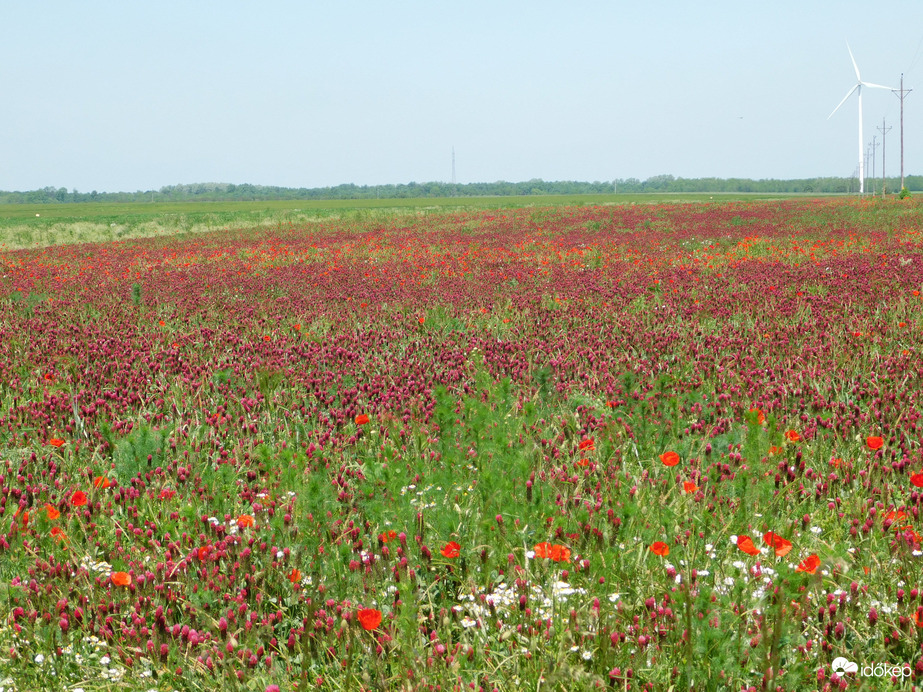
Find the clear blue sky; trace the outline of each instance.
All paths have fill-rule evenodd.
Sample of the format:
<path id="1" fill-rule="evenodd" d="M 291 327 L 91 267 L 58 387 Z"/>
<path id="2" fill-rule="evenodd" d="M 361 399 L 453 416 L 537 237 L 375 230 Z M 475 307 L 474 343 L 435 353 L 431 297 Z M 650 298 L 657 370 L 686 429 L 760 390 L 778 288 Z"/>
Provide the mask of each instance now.
<path id="1" fill-rule="evenodd" d="M 451 180 L 451 147 L 455 146 L 457 182 L 542 179 L 608 180 L 658 175 L 775 178 L 852 175 L 858 164 L 858 114 L 855 96 L 828 121 L 828 115 L 856 80 L 845 42 L 850 42 L 864 80 L 897 87 L 902 71 L 911 94 L 905 100 L 905 173 L 923 173 L 923 1 L 897 0 L 882 6 L 848 0 L 597 2 L 531 0 L 346 2 L 200 0 L 177 2 L 5 0 L 0 7 L 0 190 L 23 190 L 51 186 L 88 191 L 148 190 L 175 183 L 225 182 L 307 187 Z M 893 128 L 887 137 L 888 174 L 899 173 L 899 101 L 891 92 L 863 90 L 866 142 L 885 116 Z"/>

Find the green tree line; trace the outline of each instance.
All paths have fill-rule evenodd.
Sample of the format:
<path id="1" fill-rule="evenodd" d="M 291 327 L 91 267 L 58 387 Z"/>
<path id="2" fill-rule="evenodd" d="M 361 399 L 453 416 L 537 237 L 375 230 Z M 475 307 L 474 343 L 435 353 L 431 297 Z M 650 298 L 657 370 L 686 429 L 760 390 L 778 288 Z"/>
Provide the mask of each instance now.
<path id="1" fill-rule="evenodd" d="M 0 204 L 30 204 L 86 202 L 203 201 L 318 200 L 466 197 L 593 194 L 610 193 L 760 193 L 765 194 L 786 193 L 825 194 L 858 192 L 857 178 L 824 177 L 804 179 L 690 178 L 659 175 L 643 180 L 631 178 L 599 182 L 529 180 L 522 182 L 503 181 L 459 184 L 436 182 L 377 185 L 344 184 L 330 187 L 312 188 L 295 188 L 247 184 L 203 183 L 173 185 L 154 190 L 130 192 L 80 192 L 63 188 L 47 187 L 30 191 L 0 191 Z M 905 177 L 905 184 L 909 191 L 923 191 L 923 175 Z M 888 191 L 897 193 L 900 188 L 900 179 L 890 177 L 886 182 Z M 881 192 L 881 179 L 867 181 L 866 191 Z"/>

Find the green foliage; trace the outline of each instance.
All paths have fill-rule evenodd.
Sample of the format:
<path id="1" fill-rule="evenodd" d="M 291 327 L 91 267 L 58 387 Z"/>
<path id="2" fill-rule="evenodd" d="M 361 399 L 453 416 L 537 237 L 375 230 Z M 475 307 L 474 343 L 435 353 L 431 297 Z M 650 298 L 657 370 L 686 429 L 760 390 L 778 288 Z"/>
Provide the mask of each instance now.
<path id="1" fill-rule="evenodd" d="M 164 429 L 155 429 L 148 424 L 141 424 L 136 427 L 125 437 L 115 442 L 113 457 L 115 468 L 116 476 L 122 484 L 127 484 L 139 473 L 144 473 L 161 464 L 164 460 L 164 452 L 170 432 Z M 114 440 L 110 427 L 108 436 Z"/>

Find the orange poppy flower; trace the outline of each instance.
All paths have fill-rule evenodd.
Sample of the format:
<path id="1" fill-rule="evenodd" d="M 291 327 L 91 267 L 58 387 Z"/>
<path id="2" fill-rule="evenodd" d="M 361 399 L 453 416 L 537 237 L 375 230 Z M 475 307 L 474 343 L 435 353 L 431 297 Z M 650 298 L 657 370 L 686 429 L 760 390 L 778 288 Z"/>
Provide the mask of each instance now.
<path id="1" fill-rule="evenodd" d="M 676 466 L 680 462 L 680 458 L 678 454 L 674 451 L 668 451 L 661 454 L 659 458 L 664 465 L 670 467 Z"/>
<path id="2" fill-rule="evenodd" d="M 784 448 L 774 445 L 769 447 L 768 452 L 768 456 L 774 456 L 784 453 Z"/>
<path id="3" fill-rule="evenodd" d="M 289 581 L 294 584 L 300 582 L 302 575 L 300 571 L 295 567 L 288 576 Z"/>
<path id="4" fill-rule="evenodd" d="M 73 493 L 70 499 L 70 504 L 75 507 L 85 506 L 88 500 L 86 495 L 82 490 L 78 490 Z"/>
<path id="5" fill-rule="evenodd" d="M 690 481 L 683 481 L 683 489 L 685 493 L 690 494 L 695 493 L 700 487 Z"/>
<path id="6" fill-rule="evenodd" d="M 748 412 L 756 414 L 757 423 L 762 426 L 765 423 L 766 419 L 765 413 L 759 408 L 751 408 Z"/>
<path id="7" fill-rule="evenodd" d="M 580 450 L 595 450 L 595 442 L 594 438 L 586 438 L 579 443 L 578 448 Z"/>
<path id="8" fill-rule="evenodd" d="M 460 554 L 460 546 L 456 541 L 451 541 L 444 546 L 440 551 L 442 556 L 446 558 L 451 559 L 457 558 Z"/>
<path id="9" fill-rule="evenodd" d="M 50 535 L 60 542 L 66 542 L 67 538 L 65 532 L 58 526 L 53 526 L 50 531 Z"/>
<path id="10" fill-rule="evenodd" d="M 199 560 L 204 560 L 208 555 L 211 551 L 211 547 L 207 545 L 206 546 L 202 546 L 197 549 L 197 555 Z"/>
<path id="11" fill-rule="evenodd" d="M 380 624 L 382 620 L 382 613 L 376 609 L 360 609 L 357 614 L 359 622 L 363 629 L 370 631 L 376 629 Z"/>
<path id="12" fill-rule="evenodd" d="M 923 488 L 923 471 L 913 474 L 910 478 L 910 483 L 916 487 Z"/>
<path id="13" fill-rule="evenodd" d="M 795 572 L 802 572 L 810 574 L 815 574 L 816 570 L 820 566 L 820 562 L 819 558 L 816 554 L 812 554 L 800 563 Z"/>
<path id="14" fill-rule="evenodd" d="M 126 572 L 119 571 L 111 574 L 111 579 L 112 583 L 118 586 L 128 586 L 132 583 L 132 579 L 131 575 Z"/>
<path id="15" fill-rule="evenodd" d="M 57 438 L 52 438 L 48 440 L 48 444 L 53 446 L 59 448 L 65 444 L 65 440 Z"/>
<path id="16" fill-rule="evenodd" d="M 388 530 L 390 531 L 379 533 L 379 539 L 382 543 L 386 543 L 390 540 L 392 540 L 397 537 L 397 533 L 393 530 Z"/>
<path id="17" fill-rule="evenodd" d="M 23 529 L 27 528 L 29 521 L 29 512 L 25 510 L 20 518 L 20 522 Z M 20 515 L 20 510 L 17 506 L 17 508 L 13 514 L 13 520 L 14 518 L 13 526 L 15 529 L 16 523 L 16 518 Z"/>
<path id="18" fill-rule="evenodd" d="M 560 545 L 552 544 L 548 542 L 538 543 L 534 548 L 534 553 L 536 558 L 546 558 L 555 561 L 562 561 L 569 562 L 569 558 L 571 554 L 570 549 Z"/>
<path id="19" fill-rule="evenodd" d="M 838 468 L 842 465 L 843 461 L 841 458 L 831 458 L 830 462 L 829 462 L 834 468 Z"/>
<path id="20" fill-rule="evenodd" d="M 875 451 L 881 449 L 884 444 L 884 441 L 882 437 L 874 436 L 869 436 L 866 440 L 866 444 L 870 450 Z"/>
<path id="21" fill-rule="evenodd" d="M 736 543 L 740 550 L 750 555 L 755 556 L 760 554 L 759 550 L 755 545 L 750 537 L 745 535 L 743 536 L 738 536 Z"/>
<path id="22" fill-rule="evenodd" d="M 423 325 L 425 323 L 425 319 L 424 317 L 420 317 L 418 321 L 419 323 L 419 324 Z"/>
<path id="23" fill-rule="evenodd" d="M 354 420 L 356 425 L 361 425 L 368 424 L 370 420 L 367 414 L 363 413 L 363 414 L 356 415 Z"/>
<path id="24" fill-rule="evenodd" d="M 97 476 L 94 480 L 94 485 L 96 488 L 100 488 L 104 489 L 109 487 L 111 484 L 111 480 L 104 476 Z"/>
<path id="25" fill-rule="evenodd" d="M 559 562 L 570 562 L 571 550 L 563 545 L 553 544 L 551 548 L 549 556 L 552 561 Z"/>
<path id="26" fill-rule="evenodd" d="M 59 510 L 55 507 L 49 503 L 44 506 L 47 516 L 48 520 L 55 520 L 59 518 L 60 514 Z"/>
<path id="27" fill-rule="evenodd" d="M 242 528 L 246 528 L 253 527 L 255 522 L 254 518 L 250 515 L 245 514 L 241 515 L 237 518 L 237 525 Z"/>
<path id="28" fill-rule="evenodd" d="M 797 431 L 793 430 L 789 430 L 785 433 L 785 437 L 792 442 L 797 442 L 801 440 L 801 436 Z"/>
<path id="29" fill-rule="evenodd" d="M 649 547 L 650 551 L 659 556 L 664 557 L 668 556 L 670 551 L 668 544 L 664 542 L 660 541 L 656 541 Z"/>
<path id="30" fill-rule="evenodd" d="M 770 547 L 774 548 L 776 556 L 783 557 L 792 549 L 792 543 L 786 539 L 771 531 L 764 534 L 763 539 L 764 543 Z"/>

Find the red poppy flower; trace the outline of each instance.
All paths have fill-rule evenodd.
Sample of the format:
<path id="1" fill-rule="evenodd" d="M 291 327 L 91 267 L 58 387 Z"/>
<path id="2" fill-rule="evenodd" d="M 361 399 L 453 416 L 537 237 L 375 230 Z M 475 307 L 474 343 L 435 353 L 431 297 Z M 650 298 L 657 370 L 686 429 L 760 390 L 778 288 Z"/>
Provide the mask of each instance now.
<path id="1" fill-rule="evenodd" d="M 778 446 L 771 446 L 768 450 L 768 455 L 773 456 L 781 454 L 784 452 L 783 448 Z"/>
<path id="2" fill-rule="evenodd" d="M 785 433 L 785 437 L 792 442 L 797 442 L 801 440 L 801 436 L 797 431 L 793 430 L 789 430 Z"/>
<path id="3" fill-rule="evenodd" d="M 460 554 L 460 546 L 457 542 L 451 541 L 443 547 L 440 551 L 443 557 L 450 559 L 457 558 Z"/>
<path id="4" fill-rule="evenodd" d="M 100 488 L 104 489 L 109 487 L 111 484 L 111 480 L 104 476 L 97 476 L 94 480 L 94 485 L 96 488 Z"/>
<path id="5" fill-rule="evenodd" d="M 660 541 L 658 541 L 653 543 L 650 547 L 650 551 L 659 556 L 664 557 L 668 556 L 670 551 L 669 547 L 667 543 Z"/>
<path id="6" fill-rule="evenodd" d="M 668 451 L 661 454 L 659 458 L 664 465 L 670 467 L 676 466 L 679 463 L 680 459 L 679 455 L 673 451 Z"/>
<path id="7" fill-rule="evenodd" d="M 382 613 L 376 609 L 360 609 L 357 614 L 359 622 L 363 629 L 370 631 L 376 629 L 380 624 L 382 620 Z"/>
<path id="8" fill-rule="evenodd" d="M 197 551 L 197 555 L 199 560 L 205 560 L 208 555 L 211 551 L 211 546 L 206 545 L 199 547 Z"/>
<path id="9" fill-rule="evenodd" d="M 368 415 L 363 413 L 356 415 L 354 420 L 356 425 L 361 425 L 368 424 L 370 420 Z"/>
<path id="10" fill-rule="evenodd" d="M 174 496 L 176 491 L 172 489 L 168 488 L 163 488 L 157 497 L 161 500 L 169 499 Z"/>
<path id="11" fill-rule="evenodd" d="M 66 535 L 62 529 L 58 526 L 53 526 L 50 531 L 51 536 L 55 538 L 58 542 L 66 541 L 67 539 Z"/>
<path id="12" fill-rule="evenodd" d="M 750 555 L 755 556 L 760 554 L 759 550 L 755 545 L 749 536 L 738 536 L 736 543 L 740 550 Z"/>
<path id="13" fill-rule="evenodd" d="M 165 326 L 165 322 L 164 320 L 160 320 L 158 325 L 162 327 Z"/>
<path id="14" fill-rule="evenodd" d="M 82 490 L 78 490 L 73 493 L 70 499 L 70 504 L 75 507 L 85 506 L 88 500 L 86 495 Z"/>
<path id="15" fill-rule="evenodd" d="M 595 438 L 586 438 L 579 443 L 578 448 L 580 450 L 595 450 Z"/>
<path id="16" fill-rule="evenodd" d="M 690 481 L 683 481 L 683 489 L 685 493 L 690 494 L 695 493 L 700 487 Z"/>
<path id="17" fill-rule="evenodd" d="M 55 520 L 60 517 L 60 513 L 57 508 L 50 504 L 45 504 L 44 508 L 46 512 L 48 520 Z"/>
<path id="18" fill-rule="evenodd" d="M 893 510 L 885 515 L 885 521 L 895 522 L 907 519 L 907 513 L 903 510 Z"/>
<path id="19" fill-rule="evenodd" d="M 300 582 L 302 575 L 300 571 L 295 567 L 288 576 L 289 581 L 294 584 Z"/>
<path id="20" fill-rule="evenodd" d="M 758 425 L 762 425 L 765 423 L 766 419 L 765 413 L 759 408 L 751 408 L 748 412 L 755 414 Z"/>
<path id="21" fill-rule="evenodd" d="M 777 556 L 782 557 L 786 555 L 792 548 L 792 543 L 786 539 L 771 531 L 764 534 L 763 539 L 764 543 L 774 549 Z"/>
<path id="22" fill-rule="evenodd" d="M 913 474 L 910 478 L 910 483 L 916 487 L 923 488 L 923 471 Z"/>
<path id="23" fill-rule="evenodd" d="M 820 562 L 819 558 L 816 554 L 812 554 L 800 563 L 795 572 L 804 572 L 810 574 L 815 574 L 816 570 L 820 566 Z"/>
<path id="24" fill-rule="evenodd" d="M 423 325 L 425 323 L 425 319 L 424 317 L 420 317 L 418 321 L 419 323 L 419 324 Z"/>
<path id="25" fill-rule="evenodd" d="M 240 515 L 237 519 L 237 525 L 242 528 L 248 528 L 254 526 L 255 521 L 251 515 L 243 514 L 245 515 Z"/>
<path id="26" fill-rule="evenodd" d="M 382 543 L 386 543 L 390 540 L 393 540 L 397 535 L 396 531 L 392 530 L 388 530 L 390 531 L 379 533 L 379 539 Z"/>
<path id="27" fill-rule="evenodd" d="M 866 443 L 869 449 L 873 451 L 879 450 L 884 445 L 884 441 L 882 437 L 874 436 L 870 436 L 866 438 Z"/>
<path id="28" fill-rule="evenodd" d="M 111 574 L 111 580 L 115 585 L 120 586 L 128 586 L 132 583 L 132 579 L 131 575 L 125 572 L 119 571 Z"/>
<path id="29" fill-rule="evenodd" d="M 59 448 L 65 444 L 65 440 L 57 438 L 51 438 L 47 443 L 53 446 Z"/>

